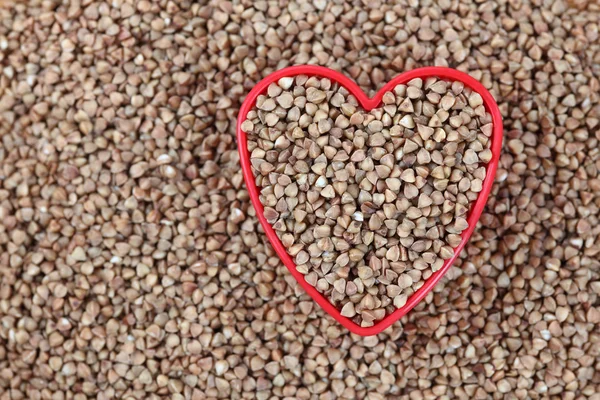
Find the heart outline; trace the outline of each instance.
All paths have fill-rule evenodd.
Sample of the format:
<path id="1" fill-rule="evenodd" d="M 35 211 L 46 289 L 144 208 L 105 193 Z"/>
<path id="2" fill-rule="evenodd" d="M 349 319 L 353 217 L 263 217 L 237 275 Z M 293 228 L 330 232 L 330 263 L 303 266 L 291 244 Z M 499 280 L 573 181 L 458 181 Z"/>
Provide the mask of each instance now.
<path id="1" fill-rule="evenodd" d="M 463 72 L 448 67 L 423 67 L 402 73 L 392 79 L 379 90 L 373 97 L 369 98 L 357 84 L 344 74 L 325 67 L 313 65 L 299 65 L 281 69 L 270 74 L 255 85 L 246 97 L 239 111 L 236 128 L 239 154 L 244 180 L 257 216 L 271 244 L 286 267 L 311 298 L 336 320 L 351 332 L 363 336 L 371 336 L 382 332 L 409 312 L 431 291 L 452 265 L 470 238 L 482 213 L 492 188 L 500 156 L 503 136 L 502 117 L 497 104 L 490 92 L 476 79 Z M 251 167 L 246 134 L 240 127 L 249 112 L 255 104 L 258 96 L 266 92 L 269 85 L 283 77 L 294 77 L 299 75 L 317 76 L 327 78 L 346 88 L 356 99 L 361 107 L 367 112 L 381 105 L 383 95 L 388 91 L 392 91 L 396 85 L 405 84 L 415 78 L 436 77 L 452 81 L 459 81 L 481 95 L 486 111 L 491 114 L 493 129 L 491 137 L 492 158 L 486 166 L 486 174 L 481 191 L 475 202 L 471 203 L 467 219 L 469 227 L 461 233 L 461 242 L 454 250 L 453 256 L 444 262 L 443 266 L 426 280 L 422 287 L 410 296 L 404 306 L 387 315 L 370 327 L 362 327 L 346 317 L 322 294 L 314 287 L 307 283 L 302 274 L 297 271 L 295 263 L 284 247 L 273 229 L 264 216 L 264 208 L 259 198 L 259 191 Z"/>

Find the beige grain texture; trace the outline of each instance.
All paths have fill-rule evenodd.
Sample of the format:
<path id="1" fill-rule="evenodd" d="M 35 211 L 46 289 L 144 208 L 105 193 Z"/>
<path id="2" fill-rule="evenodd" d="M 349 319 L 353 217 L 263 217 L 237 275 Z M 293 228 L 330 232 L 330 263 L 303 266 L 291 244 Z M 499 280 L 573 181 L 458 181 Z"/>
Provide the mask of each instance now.
<path id="1" fill-rule="evenodd" d="M 600 222 L 599 79 L 600 73 L 599 5 L 594 1 L 541 0 L 348 2 L 186 1 L 1 1 L 0 15 L 0 399 L 177 399 L 399 399 L 406 400 L 452 398 L 491 399 L 596 399 L 600 390 L 599 365 Z M 346 73 L 370 95 L 396 74 L 423 65 L 447 65 L 470 73 L 494 93 L 504 118 L 505 140 L 496 182 L 479 225 L 462 256 L 443 281 L 411 313 L 377 337 L 361 338 L 350 334 L 327 315 L 304 293 L 265 241 L 242 181 L 235 140 L 235 123 L 241 101 L 257 81 L 278 68 L 305 63 L 324 65 Z M 283 81 L 280 86 L 288 92 L 293 82 Z M 346 291 L 359 290 L 347 280 Z"/>

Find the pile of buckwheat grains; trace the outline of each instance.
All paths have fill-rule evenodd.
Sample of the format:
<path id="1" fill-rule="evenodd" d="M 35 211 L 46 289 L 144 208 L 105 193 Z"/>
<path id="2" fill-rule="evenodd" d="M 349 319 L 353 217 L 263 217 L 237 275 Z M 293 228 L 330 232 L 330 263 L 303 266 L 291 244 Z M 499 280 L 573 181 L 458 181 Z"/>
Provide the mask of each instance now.
<path id="1" fill-rule="evenodd" d="M 307 282 L 328 298 L 347 317 L 364 327 L 369 327 L 389 313 L 405 305 L 409 297 L 454 254 L 454 249 L 461 241 L 461 233 L 468 227 L 467 214 L 470 204 L 479 197 L 492 153 L 490 149 L 493 126 L 480 94 L 472 91 L 459 82 L 448 82 L 435 77 L 414 79 L 383 94 L 381 106 L 366 113 L 347 89 L 325 78 L 302 76 L 285 77 L 269 85 L 264 95 L 260 95 L 240 128 L 248 134 L 248 149 L 265 216 Z"/>
<path id="2" fill-rule="evenodd" d="M 2 1 L 0 15 L 0 399 L 316 399 L 578 399 L 599 397 L 600 387 L 600 126 L 600 7 L 595 0 L 492 0 L 304 1 L 93 1 Z M 452 66 L 480 80 L 497 99 L 504 118 L 505 138 L 496 181 L 481 220 L 461 258 L 438 285 L 413 311 L 380 335 L 364 338 L 348 333 L 306 295 L 267 244 L 244 187 L 235 140 L 235 123 L 241 101 L 257 81 L 276 69 L 307 62 L 341 70 L 370 94 L 398 73 L 424 65 Z"/>

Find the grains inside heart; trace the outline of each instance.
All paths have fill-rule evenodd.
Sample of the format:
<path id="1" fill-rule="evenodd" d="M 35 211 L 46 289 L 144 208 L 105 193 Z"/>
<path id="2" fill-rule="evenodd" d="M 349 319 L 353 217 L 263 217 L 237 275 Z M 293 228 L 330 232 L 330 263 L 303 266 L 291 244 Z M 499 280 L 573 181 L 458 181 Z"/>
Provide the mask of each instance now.
<path id="1" fill-rule="evenodd" d="M 485 165 L 492 157 L 491 149 L 492 119 L 483 104 L 482 97 L 459 82 L 450 82 L 435 78 L 415 79 L 384 94 L 381 107 L 366 112 L 348 90 L 325 78 L 297 76 L 283 78 L 268 87 L 267 93 L 258 96 L 255 108 L 249 112 L 241 127 L 247 134 L 251 161 L 265 216 L 307 282 L 328 298 L 344 315 L 363 327 L 369 327 L 397 308 L 403 307 L 411 295 L 452 256 L 464 230 L 468 227 L 467 216 L 470 204 L 479 196 L 486 173 Z"/>

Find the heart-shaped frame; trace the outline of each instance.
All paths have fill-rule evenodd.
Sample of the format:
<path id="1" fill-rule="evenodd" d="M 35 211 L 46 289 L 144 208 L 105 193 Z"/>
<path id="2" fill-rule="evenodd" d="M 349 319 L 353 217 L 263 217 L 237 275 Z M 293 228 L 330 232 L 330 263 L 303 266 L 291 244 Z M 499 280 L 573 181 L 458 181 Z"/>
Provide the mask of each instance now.
<path id="1" fill-rule="evenodd" d="M 427 67 L 416 69 L 400 74 L 383 86 L 373 98 L 369 98 L 350 78 L 336 71 L 323 67 L 311 65 L 298 65 L 278 70 L 260 81 L 249 93 L 242 104 L 237 121 L 237 136 L 241 167 L 247 188 L 258 218 L 270 242 L 280 258 L 291 273 L 309 295 L 328 313 L 350 331 L 362 336 L 374 335 L 383 331 L 407 313 L 430 292 L 454 262 L 469 239 L 484 208 L 492 187 L 499 160 L 503 136 L 502 118 L 498 107 L 493 97 L 481 83 L 467 74 L 454 69 L 442 67 Z M 392 91 L 396 85 L 405 84 L 415 78 L 436 77 L 452 81 L 459 81 L 482 96 L 485 108 L 492 116 L 493 131 L 491 138 L 492 158 L 486 167 L 486 175 L 480 195 L 471 205 L 468 217 L 468 228 L 461 234 L 462 240 L 454 250 L 454 255 L 437 271 L 409 298 L 404 306 L 397 309 L 370 327 L 361 327 L 350 319 L 341 315 L 340 311 L 304 279 L 304 275 L 297 271 L 296 266 L 273 229 L 264 216 L 264 209 L 259 199 L 259 193 L 251 167 L 250 156 L 247 145 L 247 134 L 241 130 L 241 125 L 248 113 L 254 106 L 259 95 L 265 93 L 269 85 L 283 77 L 293 77 L 299 75 L 316 76 L 326 78 L 346 88 L 357 100 L 364 110 L 368 112 L 382 104 L 382 98 L 385 92 Z"/>

